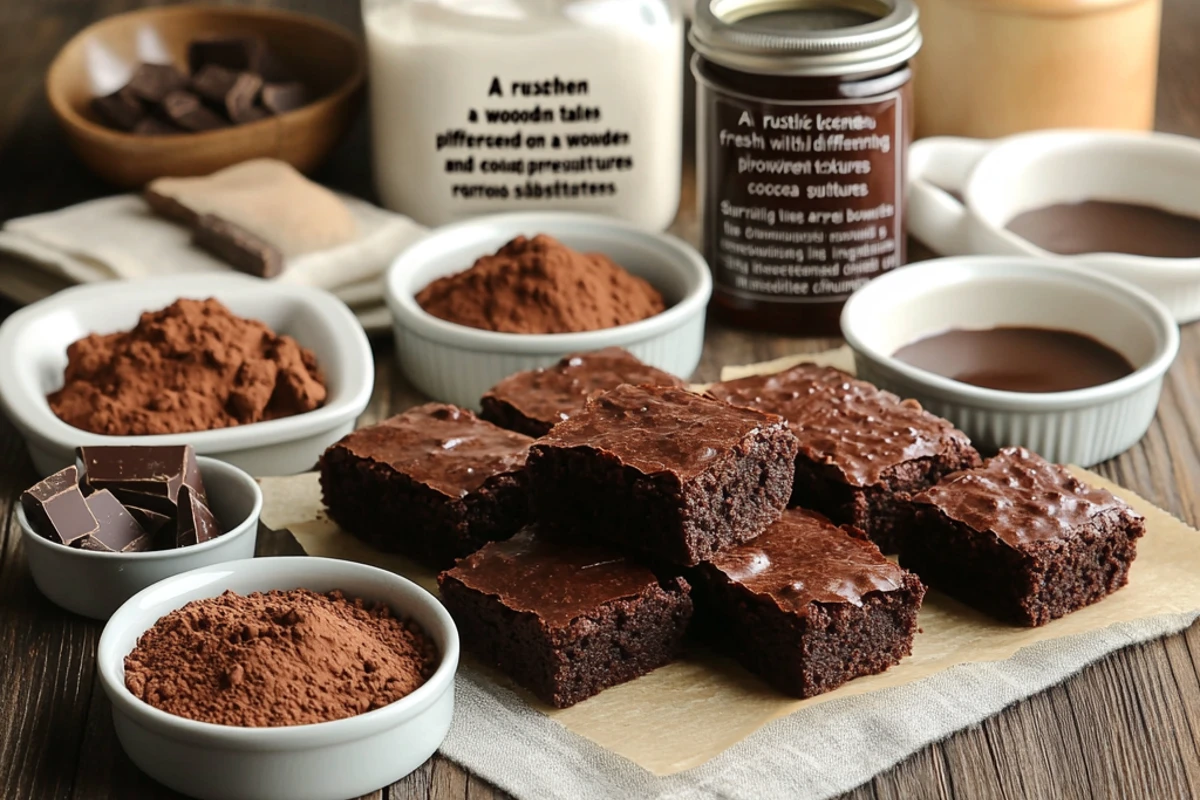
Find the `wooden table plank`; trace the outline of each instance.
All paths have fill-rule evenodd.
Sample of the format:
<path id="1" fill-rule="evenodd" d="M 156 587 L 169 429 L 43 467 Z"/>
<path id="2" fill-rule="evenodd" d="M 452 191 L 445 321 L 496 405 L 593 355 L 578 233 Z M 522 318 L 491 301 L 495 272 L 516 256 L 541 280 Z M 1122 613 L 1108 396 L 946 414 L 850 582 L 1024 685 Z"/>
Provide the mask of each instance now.
<path id="1" fill-rule="evenodd" d="M 1024 797 L 1200 797 L 1200 625 L 1183 634 L 1118 652 L 1062 684 L 920 752 L 847 795 L 846 799 Z M 111 728 L 109 705 L 95 679 L 94 649 L 100 626 L 56 610 L 34 590 L 10 511 L 19 490 L 33 481 L 33 471 L 10 423 L 0 422 L 0 675 L 0 798 L 175 798 L 145 777 L 120 753 Z M 65 143 L 41 95 L 44 69 L 59 46 L 91 19 L 141 5 L 137 0 L 0 0 L 0 219 L 56 208 L 110 192 L 66 153 Z M 1159 417 L 1143 443 L 1099 470 L 1194 525 L 1200 520 L 1200 402 L 1200 325 L 1183 330 L 1183 355 L 1167 379 Z M 1200 85 L 1193 66 L 1200 61 L 1200 2 L 1166 0 L 1158 127 L 1191 135 L 1200 132 Z M 369 798 L 490 799 L 505 796 L 441 757 L 435 757 L 405 780 Z M 747 362 L 824 347 L 825 343 L 712 329 L 698 378 L 713 379 L 722 364 Z M 334 187 L 373 198 L 364 118 L 316 177 Z M 376 392 L 362 421 L 367 424 L 411 405 L 420 399 L 395 371 L 390 343 L 376 341 Z M 359 30 L 358 4 L 335 0 L 260 0 L 254 5 L 277 5 L 320 14 Z M 686 184 L 678 234 L 695 239 L 693 184 Z M 296 552 L 297 545 L 286 536 L 263 541 L 267 552 Z"/>

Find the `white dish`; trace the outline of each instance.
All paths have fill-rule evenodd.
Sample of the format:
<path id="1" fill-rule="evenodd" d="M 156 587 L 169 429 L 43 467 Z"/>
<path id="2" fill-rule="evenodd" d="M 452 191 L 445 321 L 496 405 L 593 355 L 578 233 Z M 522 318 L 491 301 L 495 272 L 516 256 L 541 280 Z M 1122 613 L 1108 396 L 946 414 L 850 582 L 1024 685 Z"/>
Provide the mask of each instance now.
<path id="1" fill-rule="evenodd" d="M 1200 141 L 1170 134 L 1059 130 L 1028 133 L 992 141 L 937 136 L 915 142 L 909 151 L 908 230 L 941 255 L 1025 255 L 1080 264 L 1143 288 L 1163 302 L 1180 323 L 1200 319 L 1200 258 L 1171 259 L 1112 253 L 1063 256 L 1046 251 L 1005 228 L 1018 214 L 1053 204 L 1105 200 L 1152 206 L 1200 219 L 1200 194 L 1193 190 L 1200 181 Z M 961 202 L 949 193 L 956 192 L 963 198 Z"/>
<path id="2" fill-rule="evenodd" d="M 293 474 L 311 469 L 324 449 L 350 431 L 369 400 L 374 378 L 372 355 L 367 337 L 349 309 L 332 295 L 319 289 L 274 283 L 239 275 L 205 275 L 102 282 L 68 289 L 14 313 L 0 327 L 0 405 L 23 435 L 37 471 L 46 476 L 74 462 L 74 448 L 83 445 L 193 445 L 197 453 L 231 462 L 254 475 Z M 90 333 L 110 333 L 134 328 L 142 312 L 162 309 L 181 297 L 200 299 L 215 297 L 240 316 L 261 320 L 278 333 L 289 334 L 314 353 L 327 381 L 328 397 L 324 407 L 296 416 L 223 429 L 156 436 L 119 437 L 90 433 L 66 424 L 53 414 L 45 397 L 62 386 L 68 345 Z"/>
<path id="3" fill-rule="evenodd" d="M 690 246 L 670 235 L 649 233 L 625 222 L 600 216 L 560 212 L 531 212 L 488 216 L 439 228 L 398 257 L 387 274 L 386 297 L 394 322 L 397 357 L 401 368 L 417 389 L 437 400 L 477 409 L 482 393 L 513 373 L 548 366 L 568 353 L 622 346 L 647 363 L 685 379 L 697 368 L 703 346 L 706 305 L 713 289 L 706 261 Z M 415 295 L 435 279 L 468 269 L 481 256 L 491 254 L 518 235 L 533 236 L 542 232 L 577 250 L 603 253 L 631 272 L 647 280 L 663 293 L 668 310 L 647 320 L 599 331 L 546 335 L 499 333 L 457 325 L 431 316 L 416 303 Z"/>
<path id="4" fill-rule="evenodd" d="M 409 774 L 435 752 L 449 730 L 454 704 L 453 682 L 459 659 L 459 637 L 450 616 L 433 596 L 413 583 L 390 572 L 348 561 L 305 557 L 281 557 L 234 561 L 170 577 L 133 597 L 112 616 L 99 641 L 98 661 L 101 683 L 112 704 L 114 727 L 124 750 L 138 767 L 164 785 L 200 800 L 336 800 L 368 794 Z M 353 717 L 318 724 L 269 728 L 239 728 L 189 720 L 157 709 L 136 698 L 124 685 L 124 660 L 142 634 L 162 616 L 194 600 L 215 597 L 228 589 L 240 593 L 295 588 L 322 592 L 341 589 L 349 596 L 387 603 L 399 616 L 411 618 L 429 634 L 438 648 L 441 662 L 430 679 L 413 693 L 385 707 Z"/>
<path id="5" fill-rule="evenodd" d="M 1146 292 L 1083 267 L 1031 258 L 980 257 L 939 259 L 910 265 L 873 280 L 847 300 L 841 320 L 843 334 L 854 352 L 858 376 L 902 396 L 915 398 L 932 412 L 950 420 L 984 448 L 1023 444 L 1054 462 L 1090 466 L 1122 453 L 1143 437 L 1155 416 L 1164 375 L 1179 351 L 1179 331 L 1167 308 Z M 906 364 L 891 357 L 897 349 L 916 340 L 951 329 L 985 329 L 999 326 L 1038 327 L 1067 330 L 1090 336 L 1119 352 L 1135 367 L 1135 373 L 1114 382 L 1082 390 L 1040 394 L 1000 391 L 968 385 Z"/>
<path id="6" fill-rule="evenodd" d="M 255 480 L 237 467 L 209 458 L 199 456 L 197 460 L 213 512 L 226 533 L 213 540 L 181 549 L 132 553 L 103 553 L 71 548 L 44 538 L 32 530 L 23 509 L 18 503 L 16 516 L 21 529 L 33 579 L 40 592 L 57 605 L 71 612 L 94 619 L 108 619 L 119 606 L 145 588 L 173 575 L 213 564 L 254 557 L 263 494 Z"/>

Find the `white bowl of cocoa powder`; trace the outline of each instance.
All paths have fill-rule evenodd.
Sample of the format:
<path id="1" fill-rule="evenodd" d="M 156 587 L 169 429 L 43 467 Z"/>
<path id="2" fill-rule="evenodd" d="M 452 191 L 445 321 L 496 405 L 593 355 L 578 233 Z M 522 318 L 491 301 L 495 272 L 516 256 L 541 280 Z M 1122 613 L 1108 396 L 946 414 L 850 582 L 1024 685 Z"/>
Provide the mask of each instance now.
<path id="1" fill-rule="evenodd" d="M 201 800 L 334 800 L 368 794 L 409 774 L 435 753 L 449 730 L 454 704 L 454 679 L 459 657 L 458 633 L 448 613 L 430 593 L 394 573 L 349 561 L 304 557 L 243 559 L 170 577 L 133 597 L 112 616 L 100 639 L 97 657 L 101 683 L 112 704 L 114 727 L 122 747 L 136 765 L 161 784 Z"/>
<path id="2" fill-rule="evenodd" d="M 703 346 L 705 311 L 712 290 L 708 265 L 695 249 L 673 236 L 647 232 L 625 222 L 601 216 L 566 212 L 524 212 L 481 217 L 439 228 L 398 257 L 387 274 L 386 297 L 394 322 L 397 360 L 414 387 L 434 399 L 476 409 L 484 392 L 510 374 L 550 365 L 566 355 L 620 346 L 647 363 L 686 380 L 698 365 Z"/>

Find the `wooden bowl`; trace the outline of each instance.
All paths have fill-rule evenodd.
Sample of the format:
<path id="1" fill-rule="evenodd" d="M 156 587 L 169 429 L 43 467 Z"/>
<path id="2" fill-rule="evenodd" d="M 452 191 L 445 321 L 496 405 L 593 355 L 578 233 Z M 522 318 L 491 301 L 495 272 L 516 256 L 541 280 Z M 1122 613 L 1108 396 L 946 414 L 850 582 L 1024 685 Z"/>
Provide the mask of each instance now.
<path id="1" fill-rule="evenodd" d="M 64 46 L 49 68 L 46 85 L 49 103 L 65 130 L 72 149 L 93 173 L 120 187 L 137 188 L 158 177 L 204 175 L 258 156 L 280 159 L 307 173 L 319 165 L 349 128 L 361 104 L 366 62 L 361 43 L 346 29 L 311 16 L 275 10 L 183 5 L 139 10 L 106 18 L 84 29 Z M 104 72 L 106 64 L 129 67 L 161 51 L 180 67 L 186 64 L 187 44 L 198 36 L 260 34 L 277 57 L 311 91 L 315 99 L 302 108 L 253 123 L 205 132 L 150 136 L 131 134 L 104 126 L 90 107 L 93 96 L 118 89 Z"/>

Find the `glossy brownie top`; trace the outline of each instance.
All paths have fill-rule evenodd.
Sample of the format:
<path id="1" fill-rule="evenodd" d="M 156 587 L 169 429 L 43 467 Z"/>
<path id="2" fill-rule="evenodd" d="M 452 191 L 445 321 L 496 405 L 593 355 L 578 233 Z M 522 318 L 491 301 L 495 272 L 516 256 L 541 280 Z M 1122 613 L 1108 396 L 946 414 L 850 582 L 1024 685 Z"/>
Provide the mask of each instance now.
<path id="1" fill-rule="evenodd" d="M 755 540 L 719 552 L 710 561 L 711 567 L 724 574 L 729 581 L 739 584 L 755 594 L 768 597 L 782 610 L 804 614 L 811 603 L 850 603 L 860 607 L 869 593 L 895 591 L 905 585 L 906 570 L 885 558 L 877 546 L 856 529 L 836 526 L 821 515 L 801 509 L 790 509 Z"/>
<path id="2" fill-rule="evenodd" d="M 468 588 L 496 597 L 505 606 L 515 611 L 537 614 L 550 626 L 560 627 L 610 602 L 639 595 L 658 582 L 652 571 L 612 550 L 601 547 L 549 540 L 538 535 L 535 529 L 527 528 L 505 541 L 489 543 L 480 550 L 460 560 L 456 566 L 442 574 L 456 579 Z"/>
<path id="3" fill-rule="evenodd" d="M 906 400 L 830 367 L 802 364 L 777 374 L 751 377 L 714 384 L 708 391 L 724 401 L 784 416 L 800 442 L 800 452 L 811 461 L 836 467 L 849 485 L 860 487 L 879 483 L 890 469 L 915 459 L 934 457 L 951 449 L 973 453 L 968 437 L 949 422 L 926 411 L 915 400 Z"/>
<path id="4" fill-rule="evenodd" d="M 698 475 L 731 453 L 735 447 L 748 438 L 764 432 L 786 433 L 786 423 L 778 416 L 735 406 L 679 388 L 623 385 L 590 400 L 582 411 L 554 427 L 536 446 L 571 448 L 586 447 L 607 453 L 645 474 L 673 473 L 686 480 Z"/>
<path id="5" fill-rule="evenodd" d="M 526 417 L 553 425 L 582 410 L 588 398 L 615 388 L 621 384 L 677 386 L 685 385 L 679 378 L 642 362 L 626 350 L 613 347 L 593 352 L 568 355 L 551 367 L 517 373 L 505 379 L 489 390 L 484 396 L 508 403 Z"/>
<path id="6" fill-rule="evenodd" d="M 915 502 L 935 506 L 950 519 L 979 532 L 990 532 L 1014 548 L 1036 542 L 1071 537 L 1099 515 L 1116 514 L 1127 524 L 1141 522 L 1142 517 L 1108 491 L 1090 486 L 1077 478 L 1065 467 L 1051 463 L 1024 448 L 1005 448 L 981 467 L 952 474 L 935 486 L 916 496 Z"/>
<path id="7" fill-rule="evenodd" d="M 430 403 L 412 409 L 376 425 L 355 431 L 334 445 L 360 458 L 384 464 L 416 481 L 451 498 L 462 497 L 478 489 L 491 477 L 523 468 L 532 438 L 502 429 L 476 417 L 469 411 L 449 405 Z"/>

